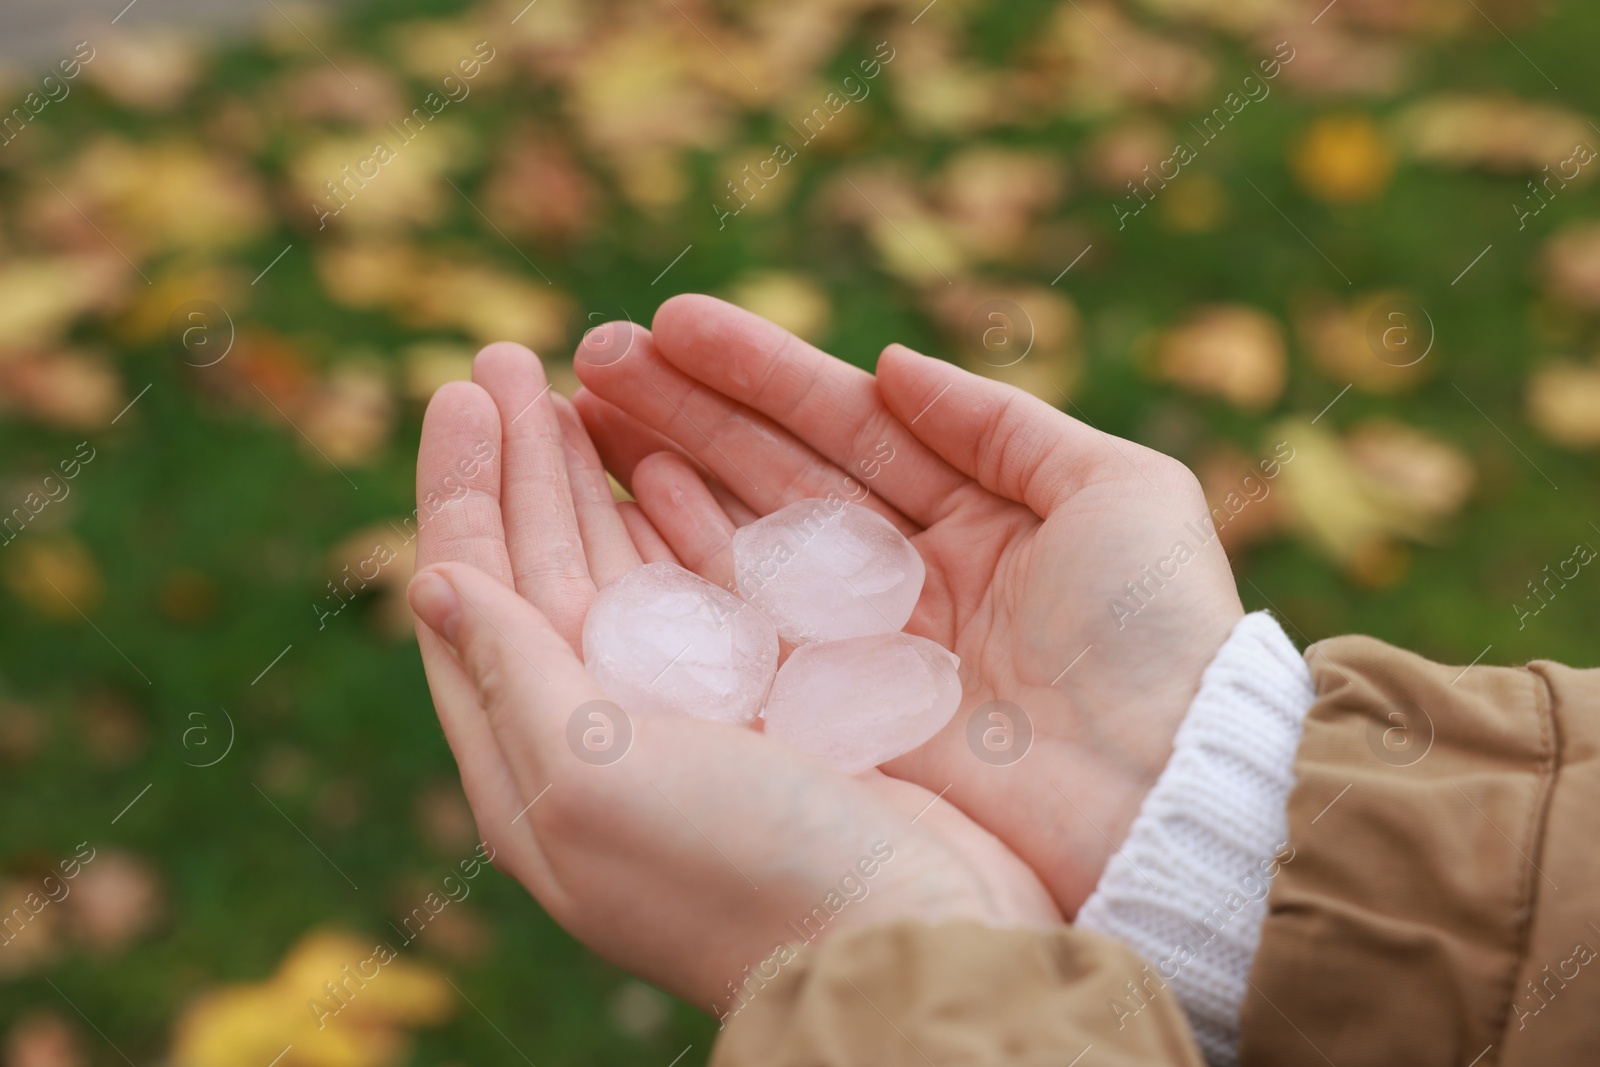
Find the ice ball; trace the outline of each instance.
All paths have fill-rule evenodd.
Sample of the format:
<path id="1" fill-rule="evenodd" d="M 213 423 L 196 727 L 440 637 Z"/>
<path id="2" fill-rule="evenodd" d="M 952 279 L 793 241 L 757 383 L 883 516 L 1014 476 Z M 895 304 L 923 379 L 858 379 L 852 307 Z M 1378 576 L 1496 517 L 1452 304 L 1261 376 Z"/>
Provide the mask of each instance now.
<path id="1" fill-rule="evenodd" d="M 865 771 L 919 746 L 940 731 L 957 712 L 962 696 L 957 657 L 933 641 L 903 633 L 888 633 L 803 645 L 793 652 L 778 672 L 763 712 L 766 734 L 819 758 L 833 768 L 849 775 Z"/>
<path id="2" fill-rule="evenodd" d="M 668 561 L 639 565 L 599 591 L 585 619 L 582 640 L 585 667 L 597 683 L 626 711 L 636 714 L 674 713 L 736 724 L 750 723 L 758 714 L 775 674 L 779 649 L 778 634 L 769 619 L 731 593 Z"/>
<path id="3" fill-rule="evenodd" d="M 794 645 L 899 631 L 910 619 L 924 583 L 926 568 L 915 547 L 883 517 L 866 508 L 839 500 L 803 499 L 736 530 L 732 540 L 736 584 L 741 595 L 772 620 L 781 636 Z"/>

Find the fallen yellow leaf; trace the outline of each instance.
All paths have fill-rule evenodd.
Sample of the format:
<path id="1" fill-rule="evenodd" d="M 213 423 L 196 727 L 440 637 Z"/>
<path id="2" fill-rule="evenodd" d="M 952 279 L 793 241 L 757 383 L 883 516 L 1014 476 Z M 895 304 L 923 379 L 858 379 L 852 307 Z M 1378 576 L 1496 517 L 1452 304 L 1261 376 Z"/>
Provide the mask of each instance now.
<path id="1" fill-rule="evenodd" d="M 1299 185 L 1310 194 L 1330 203 L 1340 204 L 1365 202 L 1377 198 L 1387 186 L 1394 169 L 1394 153 L 1374 122 L 1366 115 L 1326 116 L 1316 120 L 1295 144 L 1290 156 L 1291 167 Z"/>
<path id="2" fill-rule="evenodd" d="M 1548 364 L 1538 369 L 1528 383 L 1527 406 L 1529 421 L 1548 439 L 1567 448 L 1590 449 L 1600 446 L 1600 366 L 1561 361 Z"/>
<path id="3" fill-rule="evenodd" d="M 228 986 L 202 996 L 185 1011 L 176 1024 L 171 1061 L 175 1067 L 258 1067 L 280 1056 L 279 1067 L 389 1067 L 402 1061 L 409 1047 L 408 1029 L 436 1024 L 453 1013 L 453 995 L 446 980 L 433 969 L 400 958 L 387 945 L 368 943 L 346 933 L 324 931 L 311 933 L 292 949 L 275 975 L 262 983 Z"/>
<path id="4" fill-rule="evenodd" d="M 1161 377 L 1193 392 L 1220 396 L 1237 407 L 1259 411 L 1272 405 L 1284 390 L 1287 372 L 1282 330 L 1276 320 L 1257 309 L 1241 305 L 1214 305 L 1198 309 L 1183 323 L 1166 332 L 1157 345 L 1157 369 Z"/>

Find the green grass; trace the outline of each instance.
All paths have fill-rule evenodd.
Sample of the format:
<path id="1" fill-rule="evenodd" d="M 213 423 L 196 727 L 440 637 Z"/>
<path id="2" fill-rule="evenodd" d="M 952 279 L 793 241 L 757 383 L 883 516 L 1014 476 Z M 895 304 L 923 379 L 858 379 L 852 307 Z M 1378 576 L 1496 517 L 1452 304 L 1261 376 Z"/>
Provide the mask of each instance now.
<path id="1" fill-rule="evenodd" d="M 75 1018 L 51 980 L 136 1063 L 158 1062 L 186 1000 L 220 983 L 263 979 L 307 930 L 330 923 L 382 937 L 409 879 L 437 880 L 459 859 L 427 844 L 413 815 L 419 792 L 455 776 L 412 642 L 383 638 L 361 604 L 317 630 L 326 550 L 359 527 L 409 513 L 420 412 L 409 406 L 379 463 L 350 471 L 359 491 L 305 449 L 287 426 L 211 399 L 161 340 L 130 347 L 89 321 L 76 336 L 114 349 L 128 396 L 153 383 L 126 424 L 84 434 L 51 429 L 11 413 L 0 424 L 6 483 L 25 486 L 87 435 L 100 453 L 76 482 L 66 528 L 90 550 L 105 580 L 93 621 L 49 618 L 0 589 L 0 698 L 36 707 L 49 722 L 49 741 L 35 756 L 0 764 L 0 872 L 22 877 L 83 841 L 134 851 L 154 863 L 165 883 L 165 916 L 153 933 L 108 959 L 69 949 L 52 965 L 0 983 L 0 1032 L 37 1007 Z M 1353 392 L 1327 417 L 1333 427 L 1381 413 L 1441 435 L 1474 458 L 1481 486 L 1438 545 L 1414 547 L 1405 578 L 1381 591 L 1355 587 L 1334 564 L 1290 539 L 1255 548 L 1238 566 L 1246 606 L 1276 605 L 1304 640 L 1363 631 L 1447 661 L 1505 663 L 1541 657 L 1591 665 L 1600 577 L 1586 573 L 1523 631 L 1511 607 L 1543 565 L 1564 559 L 1577 539 L 1600 543 L 1594 459 L 1545 445 L 1522 415 L 1523 381 L 1548 348 L 1533 332 L 1538 245 L 1561 221 L 1595 215 L 1600 193 L 1571 190 L 1524 235 L 1507 209 L 1523 180 L 1402 165 L 1385 197 L 1364 207 L 1332 209 L 1298 192 L 1285 165 L 1285 144 L 1329 106 L 1276 90 L 1196 165 L 1218 177 L 1231 200 L 1230 222 L 1208 235 L 1174 236 L 1149 215 L 1117 236 L 1107 197 L 1076 180 L 1088 124 L 1055 120 L 995 137 L 1064 152 L 1076 176 L 1059 218 L 1085 222 L 1109 242 L 1101 263 L 1066 282 L 1086 321 L 1086 369 L 1074 400 L 1101 428 L 1139 439 L 1159 412 L 1179 410 L 1211 439 L 1252 447 L 1283 412 L 1315 413 L 1340 390 L 1295 350 L 1288 392 L 1274 411 L 1253 417 L 1149 383 L 1130 355 L 1134 337 L 1200 301 L 1245 301 L 1287 320 L 1292 294 L 1312 286 L 1340 293 L 1403 285 L 1434 315 L 1440 371 L 1415 393 L 1386 399 Z M 582 308 L 623 308 L 642 322 L 671 291 L 720 291 L 752 268 L 779 266 L 811 275 L 828 291 L 834 313 L 825 346 L 864 366 L 892 339 L 938 353 L 949 345 L 903 284 L 884 273 L 860 237 L 820 227 L 805 207 L 840 160 L 813 152 L 794 164 L 789 208 L 717 232 L 709 207 L 719 183 L 710 156 L 696 162 L 697 185 L 676 211 L 654 218 L 610 199 L 604 224 L 573 248 L 522 246 Z M 477 963 L 440 962 L 479 1006 L 422 1035 L 412 1063 L 518 1063 L 509 1040 L 537 1064 L 665 1064 L 692 1043 L 684 1064 L 704 1062 L 716 1024 L 684 1005 L 646 1039 L 620 1033 L 606 1008 L 626 978 L 574 943 L 509 879 L 485 875 L 471 903 L 494 937 Z M 1399 102 L 1439 88 L 1493 86 L 1590 114 L 1600 110 L 1586 45 L 1600 33 L 1600 10 L 1574 3 L 1517 37 L 1561 88 L 1559 93 L 1488 28 L 1420 47 L 1415 83 Z M 320 291 L 302 222 L 281 225 L 234 256 L 248 277 L 292 241 L 295 245 L 242 320 L 295 338 L 315 366 L 362 348 L 389 358 L 418 335 L 381 314 L 339 308 Z M 117 129 L 138 140 L 195 132 L 209 93 L 158 119 L 133 115 L 86 91 L 49 114 L 43 159 L 64 159 L 89 135 Z M 146 742 L 118 766 L 91 756 L 76 712 L 96 691 L 119 693 L 148 727 Z M 449 115 L 485 144 L 509 136 L 519 116 L 550 107 L 549 90 L 517 83 Z M 249 99 L 269 93 L 282 61 L 246 42 L 220 51 L 207 84 Z M 931 167 L 961 143 L 898 132 L 881 96 L 860 152 Z M 512 273 L 532 273 L 474 214 L 455 203 L 445 223 L 417 239 L 428 248 L 456 242 Z M 1029 38 L 1049 4 L 993 5 L 977 14 L 973 33 L 995 63 Z M 199 621 L 176 621 L 160 608 L 164 586 L 195 571 L 216 588 L 215 610 Z M 458 11 L 457 3 L 410 0 L 358 9 L 347 33 L 358 49 L 400 16 Z M 198 712 L 218 730 L 223 707 L 238 729 L 231 754 L 204 770 L 182 740 Z M 1196 33 L 1223 60 L 1216 85 L 1230 85 L 1255 54 Z M 10 231 L 31 166 L 14 164 L 0 179 Z M 269 143 L 255 161 L 276 182 L 292 145 Z M 353 818 L 329 818 L 328 787 L 352 799 Z M 1055 272 L 1008 268 L 995 275 L 1046 284 Z M 651 280 L 688 243 L 695 248 L 658 287 Z M 1495 249 L 1457 286 L 1451 280 L 1490 241 Z M 121 1060 L 85 1030 L 96 1063 Z M 1252 181 L 1296 222 L 1301 237 L 1248 184 Z M 1307 238 L 1351 277 L 1346 288 Z M 113 826 L 112 819 L 149 783 L 150 791 Z"/>

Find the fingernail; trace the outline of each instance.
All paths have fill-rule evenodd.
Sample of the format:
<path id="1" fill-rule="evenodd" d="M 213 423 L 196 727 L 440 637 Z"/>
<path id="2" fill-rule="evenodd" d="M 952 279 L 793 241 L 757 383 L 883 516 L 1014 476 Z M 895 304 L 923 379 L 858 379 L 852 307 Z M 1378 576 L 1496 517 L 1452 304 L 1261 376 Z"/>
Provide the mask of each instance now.
<path id="1" fill-rule="evenodd" d="M 455 645 L 460 616 L 460 601 L 453 587 L 441 576 L 432 572 L 424 572 L 414 579 L 408 588 L 408 600 L 414 612 L 427 626 L 453 646 Z"/>

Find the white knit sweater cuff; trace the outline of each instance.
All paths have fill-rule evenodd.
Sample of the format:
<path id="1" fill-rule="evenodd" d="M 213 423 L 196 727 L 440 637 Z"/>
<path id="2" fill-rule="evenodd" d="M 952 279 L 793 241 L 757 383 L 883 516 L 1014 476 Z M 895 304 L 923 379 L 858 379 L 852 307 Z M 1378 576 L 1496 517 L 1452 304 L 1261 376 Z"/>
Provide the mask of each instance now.
<path id="1" fill-rule="evenodd" d="M 1305 716 L 1315 697 L 1306 663 L 1271 615 L 1260 611 L 1241 619 L 1205 672 L 1198 692 L 1176 736 L 1170 762 L 1145 800 L 1127 838 L 1076 919 L 1078 925 L 1115 938 L 1139 953 L 1149 964 L 1111 1009 L 1120 1022 L 1140 1012 L 1154 998 L 1175 993 L 1185 1010 L 1209 1064 L 1236 1065 L 1240 1014 L 1273 874 L 1294 856 L 1287 844 L 1286 802 L 1294 781 L 1293 764 Z"/>

